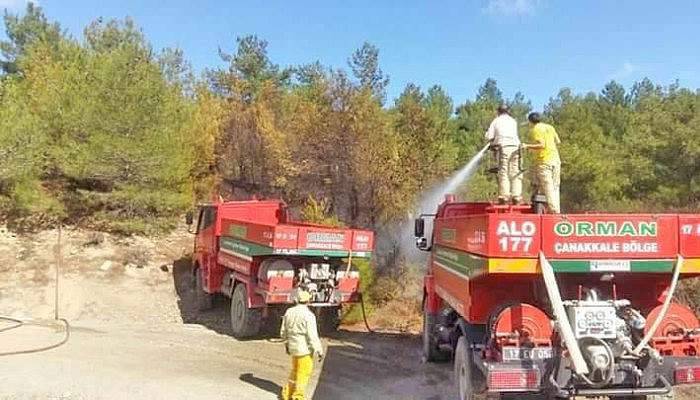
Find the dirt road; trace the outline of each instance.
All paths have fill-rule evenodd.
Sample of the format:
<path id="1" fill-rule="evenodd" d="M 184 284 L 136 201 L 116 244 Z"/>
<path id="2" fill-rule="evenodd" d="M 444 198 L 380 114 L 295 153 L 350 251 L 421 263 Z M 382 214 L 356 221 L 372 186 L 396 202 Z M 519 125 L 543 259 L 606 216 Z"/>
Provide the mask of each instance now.
<path id="1" fill-rule="evenodd" d="M 61 274 L 60 313 L 72 322 L 71 338 L 65 346 L 42 353 L 0 357 L 0 399 L 211 399 L 261 400 L 274 399 L 286 377 L 288 362 L 281 344 L 271 339 L 239 341 L 229 335 L 228 305 L 221 299 L 214 310 L 201 314 L 195 312 L 185 254 L 191 246 L 191 237 L 180 234 L 157 240 L 139 238 L 123 239 L 108 237 L 100 239 L 77 231 L 66 231 L 65 267 Z M 404 335 L 377 335 L 353 332 L 341 332 L 333 338 L 324 339 L 328 354 L 316 371 L 314 399 L 453 399 L 449 365 L 428 365 L 420 363 L 418 338 Z M 24 318 L 35 317 L 49 319 L 52 314 L 53 243 L 56 233 L 49 231 L 21 238 L 0 230 L 0 314 Z M 0 333 L 0 352 L 41 346 L 59 340 L 62 332 L 59 326 L 45 321 Z"/>
<path id="2" fill-rule="evenodd" d="M 39 354 L 15 356 L 5 359 L 0 366 L 0 398 L 109 399 L 225 399 L 256 400 L 275 399 L 286 374 L 287 361 L 279 344 L 261 340 L 240 342 L 196 325 L 180 327 L 166 326 L 90 326 L 79 324 L 74 326 L 71 340 L 63 347 Z M 436 386 L 448 377 L 443 368 L 420 365 L 411 355 L 403 353 L 405 344 L 415 351 L 415 342 L 389 337 L 369 337 L 365 335 L 344 333 L 339 340 L 330 340 L 327 357 L 320 369 L 320 377 L 314 399 L 448 399 Z M 13 349 L 54 340 L 59 336 L 55 330 L 35 327 L 23 328 L 24 339 L 11 340 Z M 10 347 L 3 341 L 2 349 Z"/>

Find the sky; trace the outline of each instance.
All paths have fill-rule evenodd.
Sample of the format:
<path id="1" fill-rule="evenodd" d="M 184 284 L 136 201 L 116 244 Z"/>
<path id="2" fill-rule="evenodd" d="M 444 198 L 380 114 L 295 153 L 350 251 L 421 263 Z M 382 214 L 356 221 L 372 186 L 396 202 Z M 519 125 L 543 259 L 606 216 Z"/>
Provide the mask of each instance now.
<path id="1" fill-rule="evenodd" d="M 627 87 L 644 76 L 665 85 L 678 80 L 683 87 L 700 88 L 700 47 L 697 40 L 697 28 L 700 21 L 700 2 L 693 0 L 648 1 L 644 0 L 439 0 L 353 0 L 349 1 L 269 0 L 228 1 L 218 0 L 38 0 L 49 19 L 58 21 L 73 37 L 80 37 L 84 27 L 97 17 L 120 18 L 131 16 L 144 31 L 155 48 L 180 47 L 197 71 L 222 66 L 217 50 L 234 51 L 236 36 L 255 34 L 269 42 L 269 55 L 274 62 L 283 66 L 319 61 L 328 66 L 344 68 L 352 51 L 368 41 L 379 47 L 381 68 L 391 77 L 388 94 L 390 101 L 400 94 L 407 83 L 414 83 L 426 89 L 435 84 L 441 85 L 457 103 L 473 98 L 480 85 L 489 77 L 496 79 L 501 90 L 509 97 L 519 90 L 539 109 L 564 86 L 580 93 L 599 90 L 613 78 Z M 0 0 L 0 8 L 21 12 L 27 0 Z"/>

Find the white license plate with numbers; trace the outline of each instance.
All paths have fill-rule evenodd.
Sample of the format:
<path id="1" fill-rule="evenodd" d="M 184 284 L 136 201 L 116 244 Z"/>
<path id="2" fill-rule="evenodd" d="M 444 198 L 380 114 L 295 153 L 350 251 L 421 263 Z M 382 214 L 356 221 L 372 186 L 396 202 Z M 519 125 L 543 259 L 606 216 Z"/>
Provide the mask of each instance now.
<path id="1" fill-rule="evenodd" d="M 503 361 L 533 360 L 540 360 L 552 358 L 553 354 L 551 347 L 522 348 L 520 347 L 504 347 L 502 353 L 503 357 Z"/>

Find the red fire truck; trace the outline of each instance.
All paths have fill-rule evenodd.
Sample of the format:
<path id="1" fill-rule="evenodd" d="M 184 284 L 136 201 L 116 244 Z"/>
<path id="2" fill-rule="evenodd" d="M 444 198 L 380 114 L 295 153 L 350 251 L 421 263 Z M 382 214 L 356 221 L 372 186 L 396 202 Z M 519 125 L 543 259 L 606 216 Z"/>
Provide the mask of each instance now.
<path id="1" fill-rule="evenodd" d="M 433 361 L 453 357 L 455 376 L 461 400 L 478 398 L 545 399 L 606 396 L 615 399 L 634 399 L 669 398 L 673 396 L 673 386 L 700 382 L 700 324 L 694 312 L 673 298 L 679 279 L 700 275 L 700 215 L 674 214 L 576 214 L 546 215 L 537 212 L 542 206 L 503 206 L 486 203 L 455 202 L 453 196 L 448 196 L 433 215 L 423 215 L 415 223 L 418 248 L 432 252 L 424 282 L 424 313 L 423 350 L 425 359 Z M 425 218 L 432 219 L 433 231 L 426 234 Z"/>
<path id="2" fill-rule="evenodd" d="M 278 200 L 221 202 L 200 206 L 194 248 L 193 272 L 199 309 L 211 308 L 214 294 L 222 294 L 231 299 L 231 321 L 233 334 L 238 337 L 256 336 L 264 325 L 273 329 L 278 326 L 279 318 L 293 301 L 294 290 L 301 287 L 312 294 L 311 305 L 317 313 L 322 330 L 336 329 L 342 305 L 359 301 L 359 272 L 353 265 L 353 260 L 370 258 L 373 247 L 373 232 L 353 229 L 339 229 L 291 221 L 286 204 Z M 194 220 L 189 215 L 188 224 Z"/>

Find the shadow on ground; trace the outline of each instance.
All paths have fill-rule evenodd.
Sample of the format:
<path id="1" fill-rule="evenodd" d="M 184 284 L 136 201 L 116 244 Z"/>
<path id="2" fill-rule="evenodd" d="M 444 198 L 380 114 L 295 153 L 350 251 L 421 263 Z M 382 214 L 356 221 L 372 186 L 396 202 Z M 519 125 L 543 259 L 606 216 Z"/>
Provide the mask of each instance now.
<path id="1" fill-rule="evenodd" d="M 213 306 L 210 310 L 201 311 L 197 309 L 194 287 L 194 278 L 192 274 L 192 260 L 188 257 L 183 257 L 173 262 L 173 282 L 177 296 L 177 305 L 184 323 L 201 325 L 223 335 L 232 336 L 231 327 L 231 306 L 230 299 L 222 295 L 215 295 Z M 275 339 L 279 334 L 279 321 L 282 315 L 280 310 L 273 311 L 276 314 L 271 314 L 261 328 L 260 335 L 250 339 L 238 339 L 242 341 L 264 339 Z"/>
<path id="2" fill-rule="evenodd" d="M 177 304 L 183 322 L 187 324 L 199 324 L 220 334 L 232 336 L 230 309 L 230 299 L 222 295 L 215 295 L 212 309 L 201 311 L 197 309 L 194 287 L 195 283 L 192 272 L 191 259 L 187 257 L 183 257 L 173 262 L 173 282 L 178 297 Z M 260 335 L 250 339 L 238 339 L 241 341 L 276 338 L 279 332 L 279 324 L 274 323 L 282 317 L 279 313 L 268 317 L 268 322 L 262 326 Z"/>
<path id="3" fill-rule="evenodd" d="M 448 400 L 456 397 L 452 392 L 450 364 L 426 364 L 422 362 L 420 354 L 420 341 L 417 336 L 402 334 L 389 334 L 339 331 L 330 341 L 318 384 L 313 399 L 318 400 L 385 399 Z"/>
<path id="4" fill-rule="evenodd" d="M 421 361 L 419 336 L 401 334 L 340 331 L 328 337 L 328 347 L 313 399 L 317 400 L 392 399 L 413 400 L 450 400 L 456 397 L 452 391 L 451 374 L 451 364 L 425 364 Z M 190 324 L 199 324 L 218 333 L 231 336 L 230 319 L 230 307 L 227 297 L 216 296 L 213 309 L 202 312 L 197 311 L 190 258 L 181 258 L 173 262 L 173 281 L 178 298 L 177 303 L 183 322 Z M 240 381 L 276 395 L 281 389 L 280 384 L 246 372 L 239 376 Z M 267 340 L 274 340 L 275 335 L 269 335 Z M 256 337 L 255 341 L 266 337 Z"/>
<path id="5" fill-rule="evenodd" d="M 239 376 L 239 379 L 260 389 L 276 395 L 278 395 L 281 391 L 282 387 L 278 384 L 269 380 L 261 378 L 255 376 L 251 373 L 244 373 Z"/>
<path id="6" fill-rule="evenodd" d="M 215 296 L 212 309 L 203 311 L 198 310 L 196 303 L 194 288 L 194 281 L 191 266 L 191 259 L 188 257 L 183 257 L 173 262 L 173 283 L 178 297 L 177 302 L 181 317 L 184 323 L 189 324 L 199 324 L 220 334 L 231 335 L 230 320 L 230 305 L 225 297 L 221 296 Z"/>

